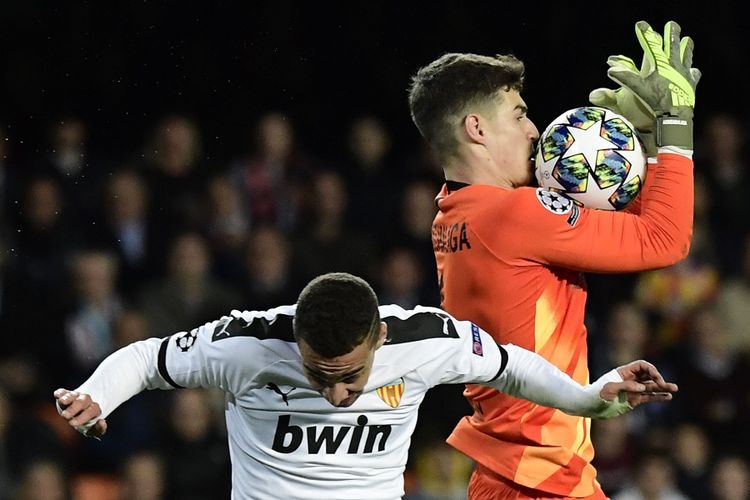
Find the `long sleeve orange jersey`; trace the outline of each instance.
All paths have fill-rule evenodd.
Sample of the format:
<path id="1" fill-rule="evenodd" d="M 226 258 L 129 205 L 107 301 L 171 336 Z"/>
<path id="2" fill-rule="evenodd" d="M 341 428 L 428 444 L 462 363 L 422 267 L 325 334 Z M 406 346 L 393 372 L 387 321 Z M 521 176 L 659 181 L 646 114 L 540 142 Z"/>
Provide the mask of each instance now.
<path id="1" fill-rule="evenodd" d="M 493 335 L 497 343 L 511 343 L 539 353 L 581 384 L 588 383 L 587 347 L 584 314 L 586 287 L 582 272 L 630 272 L 665 267 L 687 255 L 692 229 L 693 199 L 692 160 L 679 154 L 659 153 L 657 163 L 650 166 L 636 213 L 602 211 L 576 207 L 569 200 L 530 186 L 511 190 L 489 185 L 469 185 L 453 191 L 444 186 L 437 199 L 439 210 L 433 224 L 433 239 L 444 309 L 458 318 L 470 320 Z M 447 442 L 488 468 L 518 484 L 559 495 L 586 496 L 594 493 L 596 472 L 590 462 L 593 457 L 589 420 L 523 401 L 482 386 L 467 386 L 465 394 L 474 408 L 474 414 L 461 420 Z"/>

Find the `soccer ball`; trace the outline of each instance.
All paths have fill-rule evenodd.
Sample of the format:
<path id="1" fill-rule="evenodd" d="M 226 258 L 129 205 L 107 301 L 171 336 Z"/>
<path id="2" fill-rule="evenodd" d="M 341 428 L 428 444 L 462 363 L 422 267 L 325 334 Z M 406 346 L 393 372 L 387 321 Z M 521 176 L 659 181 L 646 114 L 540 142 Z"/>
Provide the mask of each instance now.
<path id="1" fill-rule="evenodd" d="M 535 174 L 540 187 L 546 190 L 562 194 L 581 206 L 606 210 L 620 210 L 627 206 L 640 192 L 645 179 L 646 158 L 634 128 L 627 119 L 609 110 L 595 107 L 581 107 L 567 111 L 551 122 L 540 137 L 535 160 Z"/>

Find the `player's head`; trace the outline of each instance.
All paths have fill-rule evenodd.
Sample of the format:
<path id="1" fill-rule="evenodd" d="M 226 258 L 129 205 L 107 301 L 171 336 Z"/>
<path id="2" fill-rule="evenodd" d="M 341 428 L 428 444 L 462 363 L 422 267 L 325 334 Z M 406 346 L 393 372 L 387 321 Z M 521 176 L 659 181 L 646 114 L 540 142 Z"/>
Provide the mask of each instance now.
<path id="1" fill-rule="evenodd" d="M 449 179 L 476 183 L 505 185 L 512 187 L 528 184 L 532 177 L 531 161 L 533 142 L 538 138 L 539 132 L 526 115 L 526 106 L 520 95 L 523 86 L 524 64 L 512 55 L 499 55 L 492 57 L 473 54 L 448 53 L 418 70 L 409 87 L 409 102 L 412 118 L 423 137 L 433 148 Z"/>
<path id="2" fill-rule="evenodd" d="M 362 392 L 370 374 L 375 350 L 384 343 L 386 336 L 385 324 L 380 321 L 377 296 L 365 280 L 346 273 L 329 273 L 313 279 L 302 291 L 298 300 L 294 323 L 294 331 L 299 347 L 305 373 L 311 384 L 334 406 L 347 407 L 354 403 Z"/>

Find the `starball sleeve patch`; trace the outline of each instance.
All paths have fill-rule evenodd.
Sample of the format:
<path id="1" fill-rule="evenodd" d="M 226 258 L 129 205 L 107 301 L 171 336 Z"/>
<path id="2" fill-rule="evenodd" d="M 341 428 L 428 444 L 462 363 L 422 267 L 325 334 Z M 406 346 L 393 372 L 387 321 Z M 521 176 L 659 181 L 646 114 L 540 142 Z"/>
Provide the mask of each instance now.
<path id="1" fill-rule="evenodd" d="M 544 208 L 555 214 L 561 215 L 570 212 L 574 206 L 573 202 L 568 198 L 557 193 L 545 190 L 541 188 L 537 188 L 536 193 L 537 198 Z"/>

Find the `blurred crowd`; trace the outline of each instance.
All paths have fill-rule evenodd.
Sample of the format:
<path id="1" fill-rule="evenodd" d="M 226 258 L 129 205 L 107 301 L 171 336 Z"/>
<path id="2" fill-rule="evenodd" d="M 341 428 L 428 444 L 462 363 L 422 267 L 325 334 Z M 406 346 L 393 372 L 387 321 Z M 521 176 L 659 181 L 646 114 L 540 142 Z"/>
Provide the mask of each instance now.
<path id="1" fill-rule="evenodd" d="M 277 111 L 259 117 L 248 133 L 247 149 L 220 165 L 202 150 L 203 129 L 187 115 L 170 115 L 155 124 L 147 144 L 133 144 L 130 157 L 98 158 L 88 140 L 91 123 L 70 115 L 50 127 L 48 147 L 25 159 L 14 154 L 12 127 L 0 128 L 0 499 L 148 500 L 228 498 L 230 467 L 223 420 L 223 394 L 205 390 L 149 391 L 134 398 L 109 417 L 109 431 L 101 442 L 80 437 L 56 414 L 51 395 L 57 387 L 75 388 L 113 351 L 136 340 L 188 330 L 236 309 L 263 309 L 293 302 L 308 279 L 328 271 L 345 271 L 367 278 L 383 303 L 439 305 L 430 228 L 443 173 L 424 147 L 415 143 L 408 154 L 395 154 L 390 130 L 378 116 L 362 116 L 352 122 L 338 158 L 319 158 L 314 145 L 298 143 L 292 117 Z M 648 358 L 681 387 L 675 402 L 645 407 L 623 418 L 592 423 L 599 480 L 613 499 L 749 499 L 750 493 L 750 184 L 744 132 L 735 116 L 711 115 L 700 129 L 696 160 L 695 227 L 689 258 L 668 269 L 634 275 L 590 276 L 588 318 L 592 378 L 632 359 Z M 420 500 L 462 498 L 472 464 L 442 442 L 459 417 L 470 412 L 458 386 L 436 388 L 424 402 L 407 472 L 407 499 Z"/>

